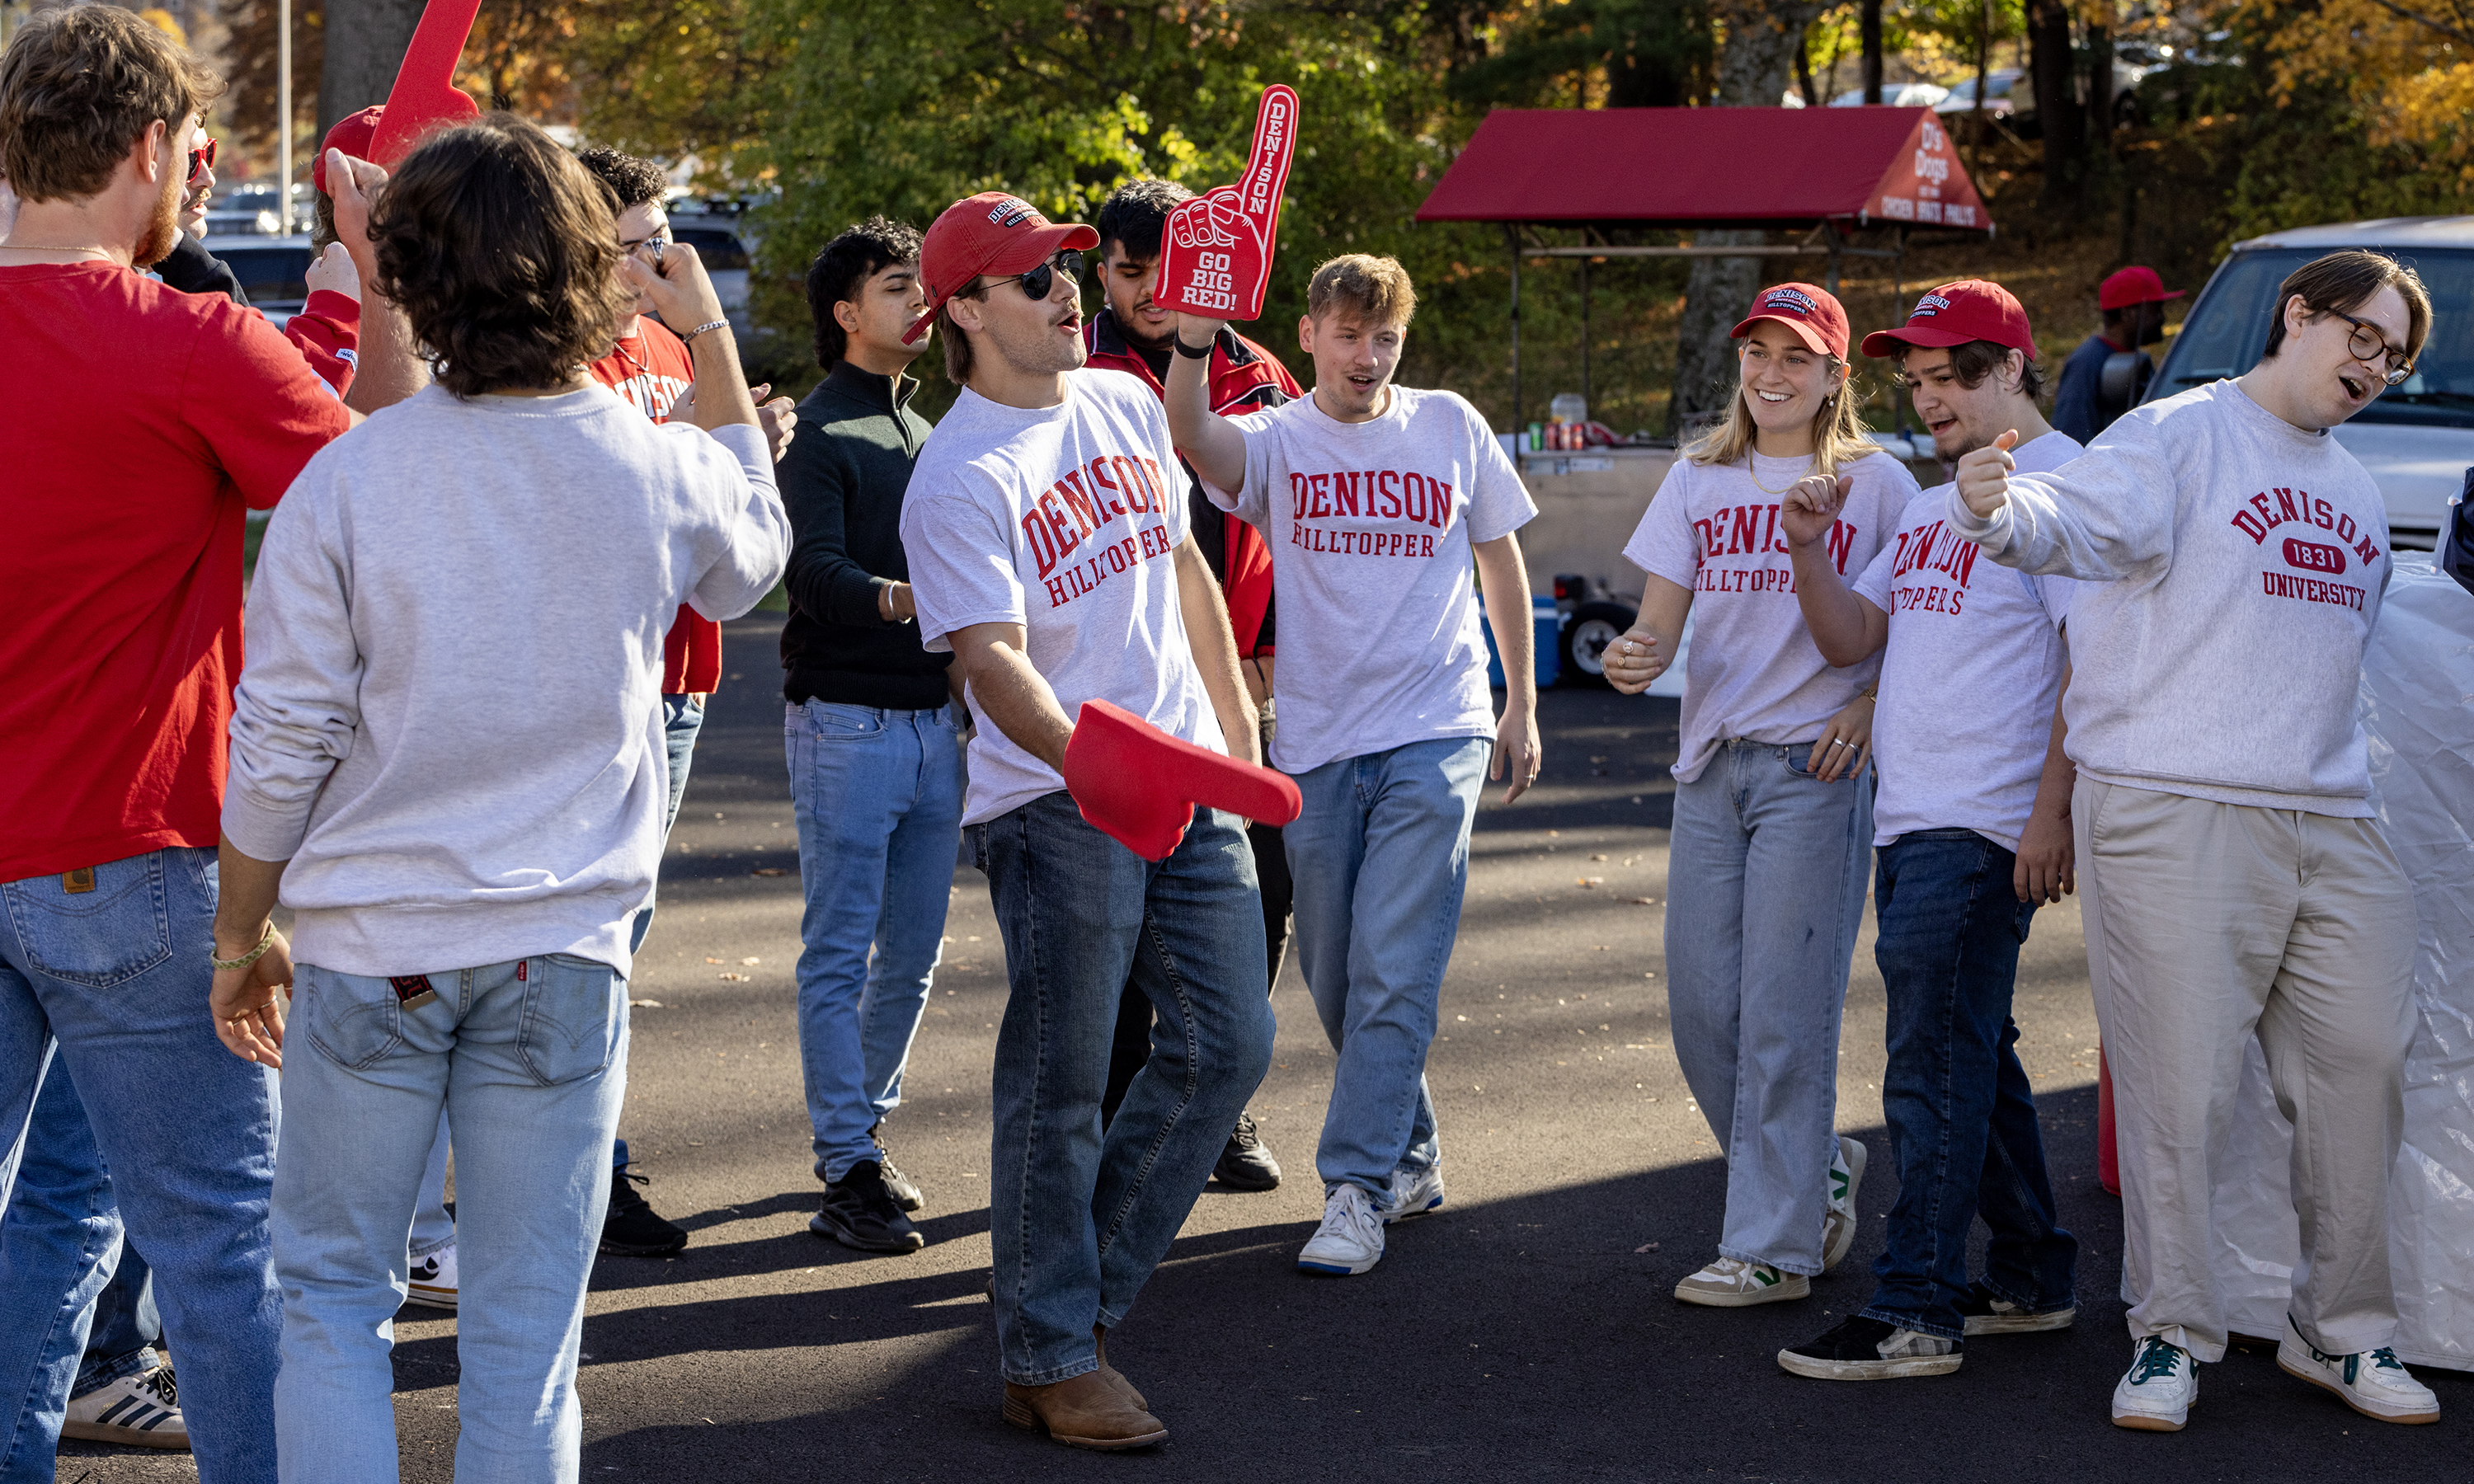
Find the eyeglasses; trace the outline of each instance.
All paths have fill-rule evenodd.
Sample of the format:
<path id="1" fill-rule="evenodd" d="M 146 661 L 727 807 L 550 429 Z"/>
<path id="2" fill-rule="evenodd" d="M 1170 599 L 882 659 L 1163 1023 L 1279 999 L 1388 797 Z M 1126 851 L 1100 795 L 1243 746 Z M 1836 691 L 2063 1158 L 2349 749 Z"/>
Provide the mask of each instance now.
<path id="1" fill-rule="evenodd" d="M 667 230 L 664 229 L 638 239 L 621 239 L 618 244 L 625 255 L 639 255 L 646 249 L 650 249 L 649 259 L 652 265 L 658 268 L 662 263 L 665 251 L 674 243 Z"/>
<path id="2" fill-rule="evenodd" d="M 2363 320 L 2340 311 L 2330 310 L 2331 314 L 2354 326 L 2348 342 L 2348 350 L 2355 359 L 2366 364 L 2383 358 L 2387 369 L 2383 378 L 2387 386 L 2395 387 L 2413 375 L 2413 361 L 2408 354 L 2389 346 L 2378 328 Z"/>
<path id="3" fill-rule="evenodd" d="M 208 137 L 203 147 L 188 150 L 187 171 L 183 180 L 193 180 L 205 169 L 210 169 L 216 161 L 219 141 L 213 137 Z"/>
<path id="4" fill-rule="evenodd" d="M 1058 251 L 1046 262 L 1026 273 L 991 280 L 995 282 L 1017 281 L 1030 299 L 1035 301 L 1043 301 L 1048 299 L 1054 287 L 1055 275 L 1060 272 L 1069 279 L 1078 282 L 1082 264 L 1082 253 L 1075 249 Z"/>

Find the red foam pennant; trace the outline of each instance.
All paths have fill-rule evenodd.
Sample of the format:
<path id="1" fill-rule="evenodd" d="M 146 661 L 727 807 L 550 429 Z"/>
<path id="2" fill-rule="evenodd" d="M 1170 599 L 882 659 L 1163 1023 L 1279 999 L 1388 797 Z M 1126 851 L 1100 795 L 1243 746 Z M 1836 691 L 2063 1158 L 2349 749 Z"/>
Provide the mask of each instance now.
<path id="1" fill-rule="evenodd" d="M 1285 825 L 1297 819 L 1302 800 L 1295 781 L 1274 771 L 1239 761 L 1169 734 L 1114 704 L 1096 699 L 1083 704 L 1067 750 L 1061 774 L 1085 821 L 1149 861 L 1163 860 L 1177 848 L 1199 802 L 1268 824 Z"/>
<path id="2" fill-rule="evenodd" d="M 1164 308 L 1222 320 L 1252 320 L 1260 314 L 1274 252 L 1280 200 L 1296 150 L 1298 103 L 1293 88 L 1276 84 L 1263 91 L 1249 164 L 1239 182 L 1199 195 L 1172 210 L 1165 225 L 1154 300 Z"/>
<path id="3" fill-rule="evenodd" d="M 453 85 L 453 75 L 477 14 L 480 0 L 429 0 L 403 59 L 372 142 L 370 159 L 391 171 L 430 132 L 478 116 L 482 109 L 473 98 Z"/>

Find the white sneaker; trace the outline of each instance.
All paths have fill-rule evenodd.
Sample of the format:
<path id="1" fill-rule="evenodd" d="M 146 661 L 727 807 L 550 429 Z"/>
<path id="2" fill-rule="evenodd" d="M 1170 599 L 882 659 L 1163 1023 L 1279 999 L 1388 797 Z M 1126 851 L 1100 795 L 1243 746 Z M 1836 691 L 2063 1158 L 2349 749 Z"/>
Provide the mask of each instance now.
<path id="1" fill-rule="evenodd" d="M 451 1244 L 410 1262 L 407 1300 L 411 1304 L 450 1310 L 458 1307 L 458 1283 L 456 1247 Z"/>
<path id="2" fill-rule="evenodd" d="M 1383 1220 L 1368 1194 L 1356 1185 L 1342 1184 L 1329 1193 L 1321 1227 L 1300 1252 L 1297 1265 L 1300 1271 L 1328 1276 L 1351 1276 L 1366 1273 L 1381 1259 L 1385 1245 Z"/>
<path id="3" fill-rule="evenodd" d="M 1700 1271 L 1683 1280 L 1673 1292 L 1678 1301 L 1708 1306 L 1733 1307 L 1801 1299 L 1809 1296 L 1809 1280 L 1803 1275 L 1787 1274 L 1773 1266 L 1721 1257 Z"/>
<path id="4" fill-rule="evenodd" d="M 2132 1363 L 2114 1392 L 2111 1416 L 2116 1425 L 2141 1430 L 2178 1431 L 2185 1425 L 2189 1409 L 2195 1404 L 2197 1390 L 2195 1365 L 2190 1352 L 2157 1336 L 2147 1336 L 2135 1342 Z"/>
<path id="5" fill-rule="evenodd" d="M 122 1377 L 68 1402 L 61 1435 L 64 1438 L 186 1451 L 191 1445 L 178 1402 L 174 1373 L 168 1364 L 138 1375 Z"/>
<path id="6" fill-rule="evenodd" d="M 1381 1220 L 1388 1225 L 1439 1209 L 1445 1199 L 1439 1163 L 1420 1172 L 1402 1167 L 1393 1172 L 1389 1193 L 1380 1209 Z"/>
<path id="7" fill-rule="evenodd" d="M 2278 1348 L 2278 1364 L 2286 1372 L 2335 1394 L 2356 1411 L 2377 1420 L 2402 1424 L 2431 1424 L 2440 1419 L 2437 1395 L 2413 1378 L 2389 1349 L 2338 1355 L 2324 1353 L 2300 1337 L 2289 1317 L 2289 1328 Z"/>
<path id="8" fill-rule="evenodd" d="M 1853 1246 L 1857 1223 L 1856 1197 L 1868 1161 L 1868 1150 L 1862 1142 L 1842 1136 L 1836 1138 L 1836 1155 L 1830 1168 L 1830 1196 L 1825 1217 L 1822 1268 L 1826 1272 L 1836 1265 Z"/>

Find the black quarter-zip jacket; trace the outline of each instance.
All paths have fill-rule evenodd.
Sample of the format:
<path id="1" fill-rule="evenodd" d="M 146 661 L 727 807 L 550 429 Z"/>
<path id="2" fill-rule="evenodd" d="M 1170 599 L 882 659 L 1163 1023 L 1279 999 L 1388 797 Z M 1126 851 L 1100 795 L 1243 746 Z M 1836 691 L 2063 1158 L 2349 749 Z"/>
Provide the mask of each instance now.
<path id="1" fill-rule="evenodd" d="M 910 580 L 899 528 L 903 496 L 931 424 L 908 408 L 915 381 L 870 373 L 840 361 L 797 408 L 797 431 L 776 472 L 794 538 L 786 580 L 791 608 L 780 640 L 787 698 L 898 709 L 928 709 L 946 705 L 949 655 L 925 652 L 915 622 L 887 622 L 879 615 L 878 593 L 887 585 Z"/>

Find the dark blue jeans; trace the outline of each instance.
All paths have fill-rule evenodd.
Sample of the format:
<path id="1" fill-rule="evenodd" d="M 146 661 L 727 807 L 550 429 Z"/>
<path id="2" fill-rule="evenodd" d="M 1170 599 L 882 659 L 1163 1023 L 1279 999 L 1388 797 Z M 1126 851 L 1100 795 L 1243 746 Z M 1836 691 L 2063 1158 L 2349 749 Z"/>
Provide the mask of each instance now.
<path id="1" fill-rule="evenodd" d="M 1968 1291 L 1968 1238 L 1978 1214 L 1992 1233 L 1982 1281 L 2000 1297 L 2036 1311 L 2073 1304 L 2076 1240 L 2059 1226 L 2028 1079 L 2014 1050 L 2020 1033 L 2010 1015 L 2017 961 L 2036 907 L 2014 895 L 2014 853 L 1971 829 L 1911 831 L 1879 853 L 1875 898 L 1879 922 L 1876 956 L 1887 989 L 1887 1059 L 1882 1096 L 1901 1181 L 1883 1253 L 1875 1262 L 1876 1292 L 1862 1315 L 1928 1334 L 1960 1337 L 1965 1324 L 1957 1306 Z"/>
<path id="2" fill-rule="evenodd" d="M 1201 808 L 1176 850 L 1158 864 L 1145 861 L 1085 822 L 1066 792 L 1046 795 L 970 829 L 1006 948 L 1009 993 L 994 1056 L 991 1217 L 995 1312 L 1004 1379 L 1023 1385 L 1049 1385 L 1097 1369 L 1093 1325 L 1116 1326 L 1177 1233 L 1225 1145 L 1230 1126 L 1268 1070 L 1273 1036 L 1259 895 L 1252 855 L 1241 820 Z M 1152 1051 L 1104 1135 L 1100 1116 L 1122 990 L 1131 976 L 1154 1009 Z"/>

